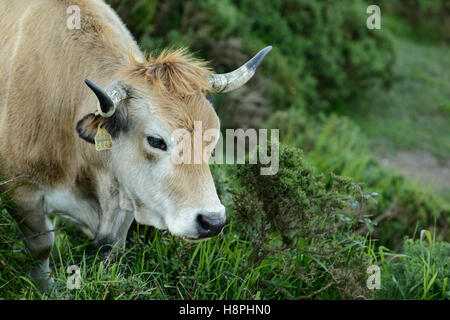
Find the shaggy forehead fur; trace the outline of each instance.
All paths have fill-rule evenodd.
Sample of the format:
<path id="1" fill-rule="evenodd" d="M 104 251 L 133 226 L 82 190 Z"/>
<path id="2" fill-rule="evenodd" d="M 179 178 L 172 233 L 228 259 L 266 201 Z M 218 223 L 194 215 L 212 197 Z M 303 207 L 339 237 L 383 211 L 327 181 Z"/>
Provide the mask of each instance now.
<path id="1" fill-rule="evenodd" d="M 191 95 L 211 90 L 211 87 L 207 79 L 211 72 L 206 62 L 193 58 L 192 55 L 188 54 L 185 48 L 175 50 L 165 49 L 156 58 L 152 54 L 148 55 L 145 62 L 140 62 L 135 59 L 131 53 L 129 53 L 130 65 L 127 69 L 121 71 L 121 75 L 128 79 L 131 82 L 141 82 L 144 80 L 148 82 L 152 88 L 152 90 L 173 95 Z"/>
<path id="2" fill-rule="evenodd" d="M 172 130 L 182 128 L 192 131 L 194 127 L 195 121 L 201 121 L 203 130 L 211 128 L 218 128 L 219 122 L 216 113 L 205 96 L 206 92 L 210 91 L 211 87 L 207 79 L 211 73 L 205 62 L 194 58 L 183 49 L 173 50 L 166 49 L 157 57 L 150 54 L 144 62 L 138 62 L 130 53 L 130 66 L 118 72 L 128 85 L 142 91 L 150 90 L 149 97 L 156 107 L 154 111 Z"/>

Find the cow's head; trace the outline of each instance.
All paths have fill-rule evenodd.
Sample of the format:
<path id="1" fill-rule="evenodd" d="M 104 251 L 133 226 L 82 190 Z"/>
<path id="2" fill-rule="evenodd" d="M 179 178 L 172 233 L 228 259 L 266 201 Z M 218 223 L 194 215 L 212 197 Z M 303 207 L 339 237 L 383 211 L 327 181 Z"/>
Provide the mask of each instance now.
<path id="1" fill-rule="evenodd" d="M 220 123 L 216 113 L 206 96 L 207 92 L 223 93 L 237 89 L 246 83 L 254 74 L 257 68 L 272 47 L 266 47 L 239 69 L 226 74 L 214 74 L 201 62 L 192 58 L 181 50 L 164 52 L 157 58 L 150 57 L 144 62 L 139 62 L 131 58 L 130 67 L 120 72 L 120 80 L 111 83 L 104 91 L 89 79 L 85 81 L 98 98 L 98 112 L 87 115 L 78 122 L 77 130 L 81 138 L 93 144 L 99 127 L 104 128 L 112 137 L 112 148 L 105 153 L 105 159 L 124 192 L 137 221 L 142 224 L 151 225 L 161 229 L 167 229 L 173 234 L 192 240 L 202 240 L 218 234 L 225 224 L 225 209 L 218 198 L 208 163 L 210 154 L 218 140 Z M 198 154 L 199 150 L 195 143 L 187 145 L 186 141 L 193 141 L 207 131 L 208 135 L 200 139 L 202 145 L 200 159 Z M 178 133 L 183 132 L 191 136 L 190 140 Z M 190 156 L 191 162 L 186 161 Z"/>

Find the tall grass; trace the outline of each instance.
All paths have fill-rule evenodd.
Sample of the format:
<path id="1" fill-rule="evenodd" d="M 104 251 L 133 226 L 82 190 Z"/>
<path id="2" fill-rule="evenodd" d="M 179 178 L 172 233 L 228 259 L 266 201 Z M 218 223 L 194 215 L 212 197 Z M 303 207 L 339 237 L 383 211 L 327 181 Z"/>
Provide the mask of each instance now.
<path id="1" fill-rule="evenodd" d="M 432 236 L 430 231 L 426 230 L 421 230 L 419 239 L 406 239 L 404 243 L 404 254 L 390 256 L 394 259 L 389 259 L 384 255 L 380 256 L 384 271 L 382 279 L 382 288 L 377 294 L 377 298 L 382 299 L 418 299 L 422 300 L 441 299 L 450 299 L 450 289 L 448 285 L 450 274 L 450 244 L 445 242 L 437 242 L 434 235 Z"/>
<path id="2" fill-rule="evenodd" d="M 260 275 L 259 269 L 246 268 L 249 255 L 248 244 L 232 231 L 232 223 L 230 223 L 223 235 L 207 242 L 192 244 L 170 236 L 167 232 L 136 226 L 130 232 L 127 248 L 115 259 L 101 259 L 90 241 L 84 239 L 77 228 L 66 224 L 66 231 L 57 233 L 51 259 L 52 274 L 55 279 L 55 291 L 51 295 L 39 292 L 26 276 L 31 264 L 31 260 L 21 243 L 2 242 L 0 253 L 0 263 L 16 259 L 23 262 L 1 270 L 0 297 L 8 299 L 46 299 L 50 298 L 65 299 L 253 299 L 259 296 L 256 283 Z M 72 265 L 78 266 L 81 272 L 82 285 L 80 289 L 70 290 L 66 284 L 71 274 L 67 273 L 67 268 Z M 10 235 L 3 233 L 5 238 L 14 238 L 14 233 L 19 233 L 13 221 L 2 216 L 3 223 L 8 224 Z"/>

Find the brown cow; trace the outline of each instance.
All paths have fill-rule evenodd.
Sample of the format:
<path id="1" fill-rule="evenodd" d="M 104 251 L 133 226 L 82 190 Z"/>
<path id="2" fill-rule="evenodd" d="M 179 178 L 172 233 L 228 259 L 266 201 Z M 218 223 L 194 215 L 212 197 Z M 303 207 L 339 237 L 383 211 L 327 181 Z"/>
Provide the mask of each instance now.
<path id="1" fill-rule="evenodd" d="M 113 244 L 124 246 L 127 232 L 133 220 L 162 229 L 167 229 L 173 234 L 191 240 L 201 240 L 219 234 L 225 222 L 225 210 L 217 195 L 207 161 L 197 164 L 174 164 L 170 157 L 178 150 L 172 134 L 175 129 L 182 128 L 194 135 L 194 122 L 201 121 L 203 129 L 219 129 L 219 119 L 205 96 L 206 92 L 226 92 L 239 88 L 251 78 L 270 47 L 263 50 L 241 68 L 224 75 L 213 74 L 202 62 L 193 58 L 183 50 L 165 51 L 157 57 L 145 57 L 124 25 L 112 9 L 101 0 L 0 0 L 0 29 L 2 41 L 0 47 L 0 170 L 3 179 L 20 177 L 20 184 L 10 194 L 17 206 L 12 210 L 26 238 L 26 246 L 37 262 L 30 275 L 41 285 L 49 284 L 49 256 L 54 241 L 53 227 L 46 215 L 55 214 L 76 224 L 98 245 Z M 72 30 L 67 27 L 67 8 L 75 4 L 81 11 L 81 28 Z"/>

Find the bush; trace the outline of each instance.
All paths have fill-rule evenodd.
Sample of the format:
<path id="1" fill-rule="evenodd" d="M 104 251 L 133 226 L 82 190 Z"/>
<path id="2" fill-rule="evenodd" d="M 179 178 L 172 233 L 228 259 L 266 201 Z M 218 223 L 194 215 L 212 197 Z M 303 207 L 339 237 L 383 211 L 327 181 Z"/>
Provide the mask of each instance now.
<path id="1" fill-rule="evenodd" d="M 385 246 L 395 249 L 401 249 L 402 239 L 406 236 L 412 236 L 416 230 L 425 229 L 435 230 L 439 240 L 450 241 L 448 230 L 450 223 L 450 209 L 439 196 L 423 190 L 413 185 L 409 179 L 382 166 L 371 154 L 368 141 L 360 131 L 358 126 L 347 118 L 335 115 L 327 116 L 321 115 L 317 117 L 307 116 L 304 112 L 293 109 L 274 113 L 266 123 L 267 128 L 280 128 L 280 136 L 282 141 L 296 147 L 300 147 L 305 150 L 307 159 L 321 172 L 328 174 L 332 173 L 349 177 L 361 183 L 368 195 L 375 193 L 379 195 L 367 200 L 364 207 L 365 211 L 379 225 L 374 234 Z"/>
<path id="2" fill-rule="evenodd" d="M 352 219 L 345 215 L 343 210 L 355 200 L 353 183 L 348 179 L 333 175 L 326 179 L 321 175 L 317 175 L 312 167 L 308 164 L 300 150 L 280 144 L 279 156 L 280 168 L 276 175 L 260 175 L 261 165 L 238 165 L 231 183 L 232 205 L 233 218 L 240 222 L 237 227 L 242 236 L 250 242 L 252 249 L 252 264 L 258 268 L 262 266 L 271 265 L 271 271 L 265 273 L 261 278 L 270 285 L 276 296 L 291 298 L 342 298 L 371 297 L 365 286 L 366 276 L 366 269 L 370 264 L 370 258 L 367 253 L 367 246 L 364 238 L 354 236 Z"/>
<path id="3" fill-rule="evenodd" d="M 450 243 L 433 241 L 430 236 L 428 241 L 406 239 L 404 243 L 404 255 L 399 262 L 384 262 L 383 266 L 385 270 L 382 275 L 381 280 L 381 289 L 377 293 L 377 298 L 382 299 L 450 299 Z"/>
<path id="4" fill-rule="evenodd" d="M 213 67 L 219 72 L 228 71 L 239 66 L 264 46 L 273 44 L 274 50 L 267 58 L 261 71 L 265 79 L 258 77 L 238 94 L 220 98 L 226 114 L 240 105 L 248 108 L 257 104 L 260 108 L 277 109 L 294 106 L 298 108 L 308 107 L 311 111 L 331 109 L 335 102 L 350 99 L 369 86 L 389 83 L 394 56 L 391 41 L 385 30 L 373 32 L 365 27 L 367 17 L 366 6 L 362 0 L 327 1 L 305 0 L 281 0 L 266 2 L 247 0 L 229 0 L 219 1 L 205 0 L 131 1 L 119 0 L 109 0 L 144 48 L 153 50 L 168 46 L 187 46 L 200 56 L 211 61 Z M 232 104 L 233 109 L 227 109 Z"/>
<path id="5" fill-rule="evenodd" d="M 397 1 L 381 0 L 379 4 L 382 10 L 392 14 L 390 27 L 395 30 L 421 41 L 430 42 L 441 42 L 445 44 L 450 43 L 450 3 L 446 0 L 403 0 Z"/>

